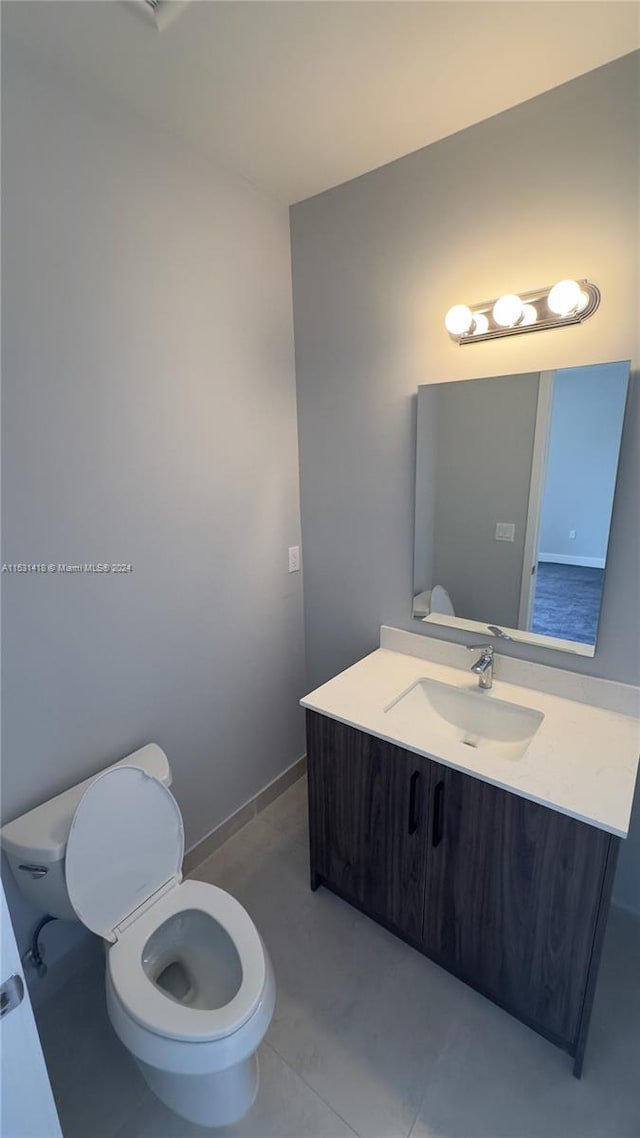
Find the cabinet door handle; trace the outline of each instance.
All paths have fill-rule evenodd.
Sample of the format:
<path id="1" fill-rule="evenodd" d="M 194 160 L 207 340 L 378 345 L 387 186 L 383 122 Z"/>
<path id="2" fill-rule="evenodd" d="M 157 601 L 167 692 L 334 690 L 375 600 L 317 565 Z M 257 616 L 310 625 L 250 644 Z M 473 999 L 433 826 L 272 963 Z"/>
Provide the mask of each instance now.
<path id="1" fill-rule="evenodd" d="M 440 780 L 436 785 L 434 792 L 433 811 L 432 845 L 434 848 L 439 845 L 443 835 L 443 824 L 444 818 L 443 811 L 444 789 L 445 787 L 444 780 Z"/>
<path id="2" fill-rule="evenodd" d="M 418 820 L 416 814 L 416 799 L 417 789 L 420 778 L 420 771 L 414 771 L 411 776 L 410 783 L 408 832 L 410 835 L 416 832 L 418 825 Z"/>

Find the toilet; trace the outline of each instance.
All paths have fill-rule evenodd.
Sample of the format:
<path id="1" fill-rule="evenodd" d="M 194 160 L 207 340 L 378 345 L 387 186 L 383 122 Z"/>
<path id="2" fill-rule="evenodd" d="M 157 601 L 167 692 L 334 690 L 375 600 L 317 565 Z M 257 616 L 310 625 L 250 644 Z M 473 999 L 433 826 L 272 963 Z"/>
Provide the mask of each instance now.
<path id="1" fill-rule="evenodd" d="M 258 1090 L 258 1061 L 256 1053 L 271 1021 L 275 1002 L 275 984 L 269 958 L 255 925 L 238 901 L 215 885 L 181 878 L 185 834 L 178 804 L 168 788 L 171 780 L 169 764 L 160 748 L 152 744 L 4 826 L 0 838 L 20 888 L 42 911 L 55 916 L 74 917 L 103 939 L 106 947 L 106 998 L 108 1015 L 115 1032 L 133 1056 L 151 1090 L 177 1115 L 205 1127 L 228 1125 L 240 1119 L 252 1105 Z"/>
<path id="2" fill-rule="evenodd" d="M 454 617 L 456 614 L 449 594 L 443 585 L 437 584 L 430 590 L 426 590 L 416 595 L 413 601 L 413 616 L 420 619 L 425 620 L 435 616 Z"/>

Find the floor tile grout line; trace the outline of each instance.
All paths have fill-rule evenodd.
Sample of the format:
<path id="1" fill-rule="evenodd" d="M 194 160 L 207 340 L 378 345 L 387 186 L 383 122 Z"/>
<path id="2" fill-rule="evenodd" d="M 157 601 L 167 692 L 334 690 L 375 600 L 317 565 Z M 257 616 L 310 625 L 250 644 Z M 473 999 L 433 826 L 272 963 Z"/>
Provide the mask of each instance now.
<path id="1" fill-rule="evenodd" d="M 153 1106 L 154 1101 L 159 1101 L 153 1094 L 149 1087 L 145 1086 L 144 1092 L 136 1103 L 134 1109 L 129 1116 L 124 1119 L 117 1129 L 112 1132 L 111 1138 L 118 1138 L 124 1132 L 125 1128 L 129 1123 L 133 1115 L 137 1115 L 142 1109 L 148 1098 Z"/>
<path id="2" fill-rule="evenodd" d="M 251 820 L 247 825 L 238 831 L 197 866 L 191 869 L 186 879 L 205 880 L 209 878 L 200 878 L 195 875 L 203 873 L 203 867 L 208 865 L 212 861 L 226 849 L 228 844 L 232 842 L 237 838 L 245 836 L 245 831 L 252 825 L 255 820 Z M 287 837 L 302 851 L 308 853 L 308 838 L 305 834 L 297 837 L 284 830 L 275 827 L 265 821 L 265 825 L 272 836 L 282 839 L 282 843 Z"/>
<path id="3" fill-rule="evenodd" d="M 262 812 L 248 822 L 247 825 L 251 825 L 253 822 L 261 820 L 273 832 L 285 837 L 293 837 L 295 841 L 295 836 L 290 828 L 285 825 L 276 825 L 269 817 L 265 817 L 268 813 L 270 807 L 266 807 Z M 298 810 L 291 812 L 296 816 L 295 820 L 297 821 Z M 305 823 L 306 821 L 306 810 L 305 812 Z"/>
<path id="4" fill-rule="evenodd" d="M 421 1114 L 429 1093 L 433 1072 L 439 1067 L 454 1045 L 456 1034 L 456 1030 L 452 1029 L 450 1034 L 438 1053 L 429 1071 L 429 1074 L 423 1091 L 412 1123 L 406 1138 L 412 1138 L 413 1133 L 417 1122 Z"/>
<path id="5" fill-rule="evenodd" d="M 254 821 L 262 821 L 272 833 L 276 834 L 283 838 L 288 838 L 297 841 L 308 841 L 308 832 L 303 835 L 296 835 L 292 830 L 280 825 L 276 825 L 262 814 L 256 817 L 256 819 L 252 819 L 247 825 L 251 825 Z"/>
<path id="6" fill-rule="evenodd" d="M 302 1073 L 295 1068 L 280 1052 L 270 1040 L 265 1040 L 266 1045 L 270 1047 L 283 1063 L 303 1082 L 305 1086 L 329 1108 L 349 1129 L 358 1138 L 364 1138 L 354 1128 L 326 1098 L 317 1091 L 307 1080 Z"/>

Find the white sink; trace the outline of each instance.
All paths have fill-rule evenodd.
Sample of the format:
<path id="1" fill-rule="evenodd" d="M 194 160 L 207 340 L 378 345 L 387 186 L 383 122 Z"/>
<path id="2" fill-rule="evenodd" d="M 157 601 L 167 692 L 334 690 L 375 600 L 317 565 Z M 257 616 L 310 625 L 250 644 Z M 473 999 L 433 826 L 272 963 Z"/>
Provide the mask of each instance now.
<path id="1" fill-rule="evenodd" d="M 490 692 L 463 688 L 422 677 L 393 700 L 384 710 L 390 719 L 413 734 L 419 733 L 425 749 L 429 750 L 429 736 L 431 731 L 440 740 L 446 739 L 468 747 L 471 756 L 474 750 L 510 760 L 521 759 L 544 718 L 542 712 L 495 698 Z"/>

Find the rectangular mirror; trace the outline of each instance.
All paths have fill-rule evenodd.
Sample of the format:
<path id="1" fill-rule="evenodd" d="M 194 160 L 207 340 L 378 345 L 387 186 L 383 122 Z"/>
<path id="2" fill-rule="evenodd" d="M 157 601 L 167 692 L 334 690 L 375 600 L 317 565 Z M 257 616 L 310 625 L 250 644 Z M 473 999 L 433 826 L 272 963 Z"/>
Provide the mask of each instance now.
<path id="1" fill-rule="evenodd" d="M 514 639 L 593 657 L 595 651 L 629 373 L 629 361 L 421 386 L 418 390 L 413 616 L 420 620 Z"/>

